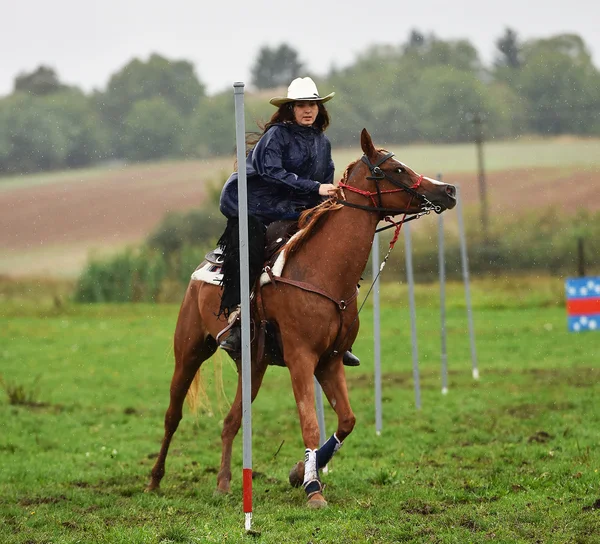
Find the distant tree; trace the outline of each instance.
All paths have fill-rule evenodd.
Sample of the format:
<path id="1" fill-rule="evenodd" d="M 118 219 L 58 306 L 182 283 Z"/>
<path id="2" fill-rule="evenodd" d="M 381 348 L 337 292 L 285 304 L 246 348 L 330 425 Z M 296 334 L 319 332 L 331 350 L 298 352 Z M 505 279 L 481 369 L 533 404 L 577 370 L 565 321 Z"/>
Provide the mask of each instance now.
<path id="1" fill-rule="evenodd" d="M 186 143 L 189 149 L 189 154 L 203 158 L 215 155 L 234 155 L 236 146 L 235 133 L 235 126 L 232 120 L 234 116 L 234 104 L 229 93 L 221 93 L 204 99 L 197 111 L 191 119 L 189 132 L 190 136 Z M 249 124 L 247 130 L 253 130 Z"/>
<path id="2" fill-rule="evenodd" d="M 3 148 L 0 152 L 0 173 L 31 172 L 59 168 L 64 165 L 65 158 L 68 152 L 68 138 L 60 126 L 60 120 L 48 107 L 48 103 L 40 97 L 36 97 L 23 93 L 15 93 L 0 101 L 0 144 Z"/>
<path id="3" fill-rule="evenodd" d="M 426 45 L 427 39 L 425 35 L 416 29 L 412 29 L 410 32 L 409 37 L 406 43 L 402 47 L 404 53 L 419 51 L 423 49 Z"/>
<path id="4" fill-rule="evenodd" d="M 126 118 L 123 135 L 123 157 L 133 160 L 155 160 L 180 154 L 180 147 L 185 125 L 183 118 L 174 106 L 162 98 L 157 97 L 145 100 L 138 100 L 133 106 Z"/>
<path id="5" fill-rule="evenodd" d="M 106 92 L 101 94 L 97 97 L 100 108 L 108 117 L 111 122 L 118 124 L 126 117 L 129 111 L 137 101 L 155 98 L 161 98 L 168 102 L 183 115 L 190 115 L 196 107 L 200 98 L 204 96 L 205 91 L 203 86 L 196 76 L 194 67 L 188 60 L 172 61 L 154 53 L 147 62 L 135 58 L 110 78 Z"/>
<path id="6" fill-rule="evenodd" d="M 107 158 L 110 149 L 109 144 L 109 132 L 93 105 L 93 100 L 78 90 L 72 89 L 43 98 L 50 113 L 57 118 L 57 122 L 66 139 L 66 153 L 63 167 L 79 167 L 89 165 Z"/>
<path id="7" fill-rule="evenodd" d="M 519 69 L 522 63 L 521 56 L 521 45 L 519 42 L 516 32 L 509 28 L 506 28 L 505 32 L 501 37 L 496 40 L 497 55 L 494 64 L 498 67 L 507 67 L 513 69 Z"/>
<path id="8" fill-rule="evenodd" d="M 597 134 L 600 126 L 597 120 L 600 116 L 600 73 L 593 63 L 583 40 L 578 35 L 564 34 L 545 39 L 535 40 L 526 43 L 523 48 L 523 64 L 518 77 L 518 92 L 521 98 L 528 106 L 527 116 L 530 130 L 547 134 L 574 133 Z"/>
<path id="9" fill-rule="evenodd" d="M 583 39 L 579 36 L 575 34 L 559 34 L 548 38 L 533 40 L 523 45 L 524 63 L 528 62 L 531 57 L 541 51 L 551 54 L 555 54 L 569 57 L 574 64 L 586 67 L 593 66 L 590 54 Z"/>
<path id="10" fill-rule="evenodd" d="M 486 87 L 475 75 L 455 70 L 450 66 L 445 67 L 431 67 L 423 71 L 416 90 L 419 91 L 420 98 L 413 103 L 413 108 L 418 114 L 418 131 L 427 141 L 467 141 L 470 137 L 471 125 L 468 119 L 468 113 L 475 111 L 487 111 L 486 101 L 487 91 Z"/>
<path id="11" fill-rule="evenodd" d="M 87 165 L 92 164 L 106 157 L 108 152 L 108 132 L 103 126 L 89 98 L 80 91 L 71 89 L 46 96 L 32 96 L 20 91 L 0 100 L 0 172 L 31 172 Z"/>
<path id="12" fill-rule="evenodd" d="M 297 51 L 285 44 L 283 44 L 276 48 L 263 47 L 260 51 L 257 59 L 251 70 L 252 84 L 259 89 L 264 89 L 287 85 L 295 78 L 299 76 L 304 69 L 303 63 L 299 60 Z"/>
<path id="13" fill-rule="evenodd" d="M 62 91 L 69 87 L 60 82 L 56 73 L 52 68 L 41 65 L 31 73 L 23 73 L 17 76 L 14 83 L 14 92 L 25 92 L 34 96 L 42 96 Z"/>
<path id="14" fill-rule="evenodd" d="M 466 39 L 445 41 L 439 39 L 434 36 L 426 37 L 416 31 L 411 36 L 408 43 L 404 45 L 403 50 L 402 62 L 406 63 L 403 67 L 421 70 L 426 67 L 439 66 L 448 66 L 454 69 L 470 72 L 480 71 L 482 67 L 476 48 Z"/>

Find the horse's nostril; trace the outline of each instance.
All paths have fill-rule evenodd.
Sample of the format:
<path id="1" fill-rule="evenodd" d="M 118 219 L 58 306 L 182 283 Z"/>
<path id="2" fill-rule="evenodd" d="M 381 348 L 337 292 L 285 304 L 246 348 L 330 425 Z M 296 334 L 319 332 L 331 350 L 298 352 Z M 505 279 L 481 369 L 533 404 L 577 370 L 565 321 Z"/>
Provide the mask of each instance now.
<path id="1" fill-rule="evenodd" d="M 447 185 L 446 188 L 446 194 L 453 198 L 457 197 L 456 196 L 456 190 L 455 186 L 451 185 Z"/>

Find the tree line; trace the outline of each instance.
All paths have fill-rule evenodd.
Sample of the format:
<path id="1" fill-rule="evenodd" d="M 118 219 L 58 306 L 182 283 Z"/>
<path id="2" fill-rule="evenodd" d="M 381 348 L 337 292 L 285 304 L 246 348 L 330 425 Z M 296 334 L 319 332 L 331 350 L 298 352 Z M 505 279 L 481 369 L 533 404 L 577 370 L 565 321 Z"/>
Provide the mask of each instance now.
<path id="1" fill-rule="evenodd" d="M 511 28 L 496 40 L 495 57 L 491 66 L 485 66 L 474 46 L 467 40 L 441 40 L 434 35 L 412 30 L 405 42 L 398 45 L 374 46 L 361 53 L 349 67 L 333 68 L 322 77 L 313 76 L 322 91 L 337 91 L 336 99 L 328 104 L 333 121 L 328 132 L 334 146 L 354 145 L 361 127 L 366 127 L 382 142 L 460 142 L 473 138 L 473 118 L 483 118 L 486 138 L 505 138 L 528 134 L 551 135 L 563 134 L 600 135 L 600 72 L 593 63 L 584 41 L 575 34 L 564 34 L 522 42 Z M 191 61 L 168 59 L 155 53 L 146 62 L 135 58 L 111 76 L 105 89 L 86 94 L 81 89 L 63 84 L 53 69 L 43 66 L 16 78 L 13 93 L 0 99 L 0 175 L 93 165 L 108 161 L 145 161 L 169 158 L 198 158 L 233 153 L 235 143 L 232 89 L 208 97 Z M 285 44 L 275 47 L 262 47 L 251 70 L 254 91 L 246 93 L 247 129 L 267 121 L 274 110 L 268 101 L 271 96 L 285 92 L 285 87 L 295 76 L 311 74 L 294 49 Z"/>

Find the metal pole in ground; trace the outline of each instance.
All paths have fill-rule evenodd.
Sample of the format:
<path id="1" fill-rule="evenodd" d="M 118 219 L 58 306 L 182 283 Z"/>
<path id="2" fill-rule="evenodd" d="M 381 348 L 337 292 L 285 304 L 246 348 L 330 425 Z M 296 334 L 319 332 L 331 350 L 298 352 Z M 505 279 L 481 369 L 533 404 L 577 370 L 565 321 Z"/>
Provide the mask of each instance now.
<path id="1" fill-rule="evenodd" d="M 445 261 L 444 248 L 445 244 L 444 233 L 444 223 L 443 214 L 438 214 L 438 248 L 439 270 L 440 294 L 440 310 L 441 332 L 441 371 L 442 389 L 441 391 L 444 395 L 448 393 L 448 379 L 447 356 L 447 341 L 446 318 L 445 272 Z M 438 173 L 438 180 L 442 181 L 442 175 Z"/>
<path id="2" fill-rule="evenodd" d="M 373 312 L 374 334 L 374 370 L 375 392 L 375 410 L 376 434 L 380 436 L 382 428 L 382 406 L 381 361 L 380 322 L 380 285 L 378 276 L 380 263 L 379 262 L 379 235 L 377 232 L 374 237 L 371 254 L 372 264 L 372 272 L 373 278 L 377 278 L 375 282 L 373 293 Z"/>
<path id="3" fill-rule="evenodd" d="M 327 439 L 326 432 L 324 413 L 324 407 L 323 394 L 322 389 L 316 377 L 314 377 L 315 399 L 316 403 L 316 407 L 319 429 L 319 446 L 323 445 Z M 323 469 L 324 474 L 328 472 L 328 468 L 326 465 Z"/>
<path id="4" fill-rule="evenodd" d="M 460 241 L 460 247 L 462 270 L 463 280 L 465 288 L 465 293 L 467 313 L 472 363 L 472 375 L 475 380 L 479 379 L 479 375 L 475 342 L 472 307 L 471 305 L 470 286 L 466 240 L 460 187 L 457 186 L 457 205 L 458 221 Z"/>
<path id="5" fill-rule="evenodd" d="M 243 508 L 245 516 L 245 530 L 250 531 L 252 524 L 252 424 L 251 401 L 251 362 L 250 339 L 250 292 L 248 271 L 249 267 L 248 232 L 247 179 L 246 170 L 244 100 L 244 82 L 234 82 L 234 89 L 238 178 L 239 230 L 240 264 L 241 307 L 242 359 L 242 418 L 243 440 Z"/>
<path id="6" fill-rule="evenodd" d="M 412 246 L 410 230 L 410 225 L 406 222 L 403 226 L 405 241 L 405 255 L 407 279 L 409 290 L 409 298 L 411 325 L 411 339 L 412 349 L 413 371 L 413 377 L 415 393 L 415 402 L 417 410 L 421 408 L 421 400 L 420 383 L 418 359 L 415 298 L 412 253 Z"/>

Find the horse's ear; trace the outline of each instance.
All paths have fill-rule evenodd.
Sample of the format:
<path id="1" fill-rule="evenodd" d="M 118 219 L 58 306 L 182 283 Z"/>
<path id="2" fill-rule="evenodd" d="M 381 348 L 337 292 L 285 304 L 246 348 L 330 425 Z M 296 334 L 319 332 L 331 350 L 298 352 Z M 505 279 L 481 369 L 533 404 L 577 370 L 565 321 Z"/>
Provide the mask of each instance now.
<path id="1" fill-rule="evenodd" d="M 365 155 L 369 158 L 373 157 L 376 154 L 376 150 L 374 146 L 370 135 L 366 128 L 361 131 L 361 147 Z"/>

